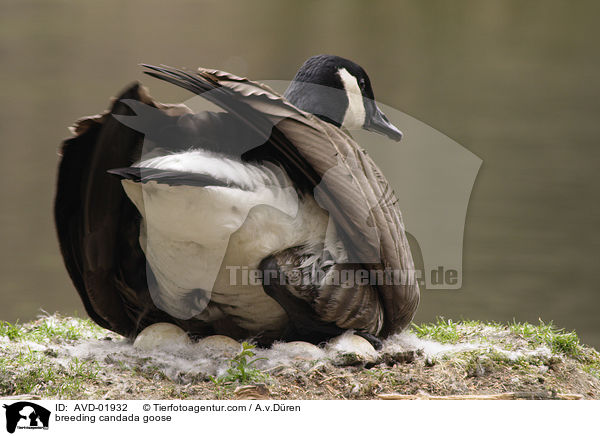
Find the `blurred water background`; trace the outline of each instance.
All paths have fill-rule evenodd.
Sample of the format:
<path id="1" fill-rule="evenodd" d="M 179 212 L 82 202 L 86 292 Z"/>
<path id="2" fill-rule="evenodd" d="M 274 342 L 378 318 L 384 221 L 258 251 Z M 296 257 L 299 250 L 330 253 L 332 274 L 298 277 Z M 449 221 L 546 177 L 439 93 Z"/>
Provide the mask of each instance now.
<path id="1" fill-rule="evenodd" d="M 182 101 L 189 94 L 141 75 L 140 63 L 215 67 L 257 79 L 290 79 L 306 57 L 320 53 L 337 54 L 355 60 L 369 72 L 378 100 L 413 116 L 444 133 L 484 160 L 470 202 L 465 232 L 463 289 L 459 291 L 424 291 L 416 321 L 433 320 L 436 316 L 500 321 L 550 319 L 563 328 L 576 329 L 585 343 L 600 347 L 599 306 L 600 194 L 600 58 L 598 48 L 600 3 L 593 1 L 348 1 L 136 1 L 121 2 L 0 0 L 0 290 L 0 319 L 27 321 L 43 310 L 85 314 L 63 265 L 53 227 L 52 212 L 58 145 L 68 134 L 66 127 L 82 115 L 98 113 L 107 106 L 109 98 L 133 80 L 143 80 L 159 100 Z"/>

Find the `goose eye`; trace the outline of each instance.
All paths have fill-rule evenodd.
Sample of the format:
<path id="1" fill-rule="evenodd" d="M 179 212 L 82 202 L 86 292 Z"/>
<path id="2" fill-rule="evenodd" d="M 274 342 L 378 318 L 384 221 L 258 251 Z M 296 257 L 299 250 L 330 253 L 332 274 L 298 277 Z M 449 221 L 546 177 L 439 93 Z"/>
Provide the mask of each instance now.
<path id="1" fill-rule="evenodd" d="M 359 85 L 362 92 L 363 91 L 365 90 L 365 81 L 362 77 L 359 81 Z"/>

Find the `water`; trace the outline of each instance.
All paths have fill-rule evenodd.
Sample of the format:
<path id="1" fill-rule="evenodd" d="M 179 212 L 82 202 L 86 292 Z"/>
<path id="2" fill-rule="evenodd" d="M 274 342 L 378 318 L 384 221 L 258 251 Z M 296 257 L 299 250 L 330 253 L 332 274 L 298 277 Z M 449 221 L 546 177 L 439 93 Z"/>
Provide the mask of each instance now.
<path id="1" fill-rule="evenodd" d="M 0 236 L 4 246 L 0 253 L 0 320 L 32 319 L 40 310 L 85 314 L 63 266 L 53 228 L 52 212 L 58 143 L 69 134 L 65 128 L 80 116 L 104 110 L 110 97 L 132 80 L 144 80 L 156 98 L 172 101 L 185 99 L 188 94 L 140 75 L 139 62 L 191 67 L 204 66 L 225 69 L 257 79 L 290 79 L 305 58 L 316 53 L 333 53 L 354 59 L 369 71 L 378 99 L 436 128 L 484 159 L 471 199 L 465 232 L 464 281 L 461 291 L 424 291 L 416 321 L 430 320 L 438 316 L 492 320 L 554 320 L 557 325 L 578 331 L 584 342 L 600 347 L 598 264 L 600 212 L 598 170 L 599 163 L 600 63 L 597 48 L 600 33 L 596 21 L 600 8 L 596 2 L 434 2 L 407 1 L 371 4 L 345 1 L 289 3 L 270 1 L 232 6 L 225 2 L 105 2 L 101 5 L 71 1 L 3 1 L 0 7 L 0 144 L 2 155 L 0 163 Z"/>

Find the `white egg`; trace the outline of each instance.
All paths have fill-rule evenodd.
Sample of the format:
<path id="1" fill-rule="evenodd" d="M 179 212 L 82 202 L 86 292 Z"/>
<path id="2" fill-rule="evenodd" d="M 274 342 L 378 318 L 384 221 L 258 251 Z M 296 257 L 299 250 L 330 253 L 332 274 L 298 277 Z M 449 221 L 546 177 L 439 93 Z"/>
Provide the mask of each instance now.
<path id="1" fill-rule="evenodd" d="M 317 360 L 324 357 L 325 353 L 322 349 L 310 343 L 302 341 L 296 341 L 292 342 L 274 343 L 271 350 L 283 353 L 293 359 Z"/>
<path id="2" fill-rule="evenodd" d="M 232 357 L 238 354 L 241 350 L 241 344 L 232 338 L 224 335 L 213 335 L 201 339 L 193 346 L 200 351 L 207 351 L 213 353 L 221 354 L 228 357 Z"/>
<path id="3" fill-rule="evenodd" d="M 341 354 L 346 354 L 353 353 L 362 360 L 368 362 L 372 362 L 376 360 L 378 356 L 377 352 L 371 344 L 371 343 L 362 337 L 352 334 L 346 333 L 344 334 L 332 339 L 328 344 L 328 346 L 331 350 L 336 351 Z"/>
<path id="4" fill-rule="evenodd" d="M 168 323 L 156 323 L 144 329 L 136 338 L 134 342 L 133 347 L 137 349 L 147 351 L 155 349 L 164 348 L 168 346 L 189 344 L 191 342 L 186 332 L 176 325 Z"/>

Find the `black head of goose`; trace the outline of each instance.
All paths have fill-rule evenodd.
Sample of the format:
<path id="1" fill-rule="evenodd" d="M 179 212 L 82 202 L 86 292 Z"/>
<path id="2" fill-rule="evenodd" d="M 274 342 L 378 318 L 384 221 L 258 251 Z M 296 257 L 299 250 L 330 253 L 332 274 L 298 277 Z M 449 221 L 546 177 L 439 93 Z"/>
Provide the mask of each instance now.
<path id="1" fill-rule="evenodd" d="M 252 336 L 265 343 L 278 339 L 320 342 L 351 329 L 378 346 L 381 338 L 400 331 L 411 322 L 419 302 L 419 290 L 413 273 L 414 267 L 400 212 L 391 188 L 373 161 L 343 129 L 362 128 L 400 140 L 402 134 L 376 106 L 369 78 L 361 67 L 341 57 L 320 55 L 307 59 L 283 97 L 265 85 L 216 70 L 200 69 L 194 74 L 173 68 L 148 66 L 147 74 L 180 86 L 220 106 L 223 112 L 192 112 L 186 105 L 166 105 L 153 100 L 138 83 L 127 88 L 104 114 L 79 120 L 73 129 L 74 136 L 63 143 L 55 203 L 56 226 L 65 265 L 90 317 L 101 326 L 130 337 L 157 321 L 175 323 L 195 337 L 222 333 L 239 339 Z"/>
<path id="2" fill-rule="evenodd" d="M 325 55 L 318 55 L 310 58 L 302 65 L 283 96 L 297 107 L 313 114 L 326 121 L 339 127 L 343 126 L 350 130 L 362 128 L 383 134 L 396 141 L 400 141 L 403 133 L 393 125 L 376 105 L 370 80 L 363 68 L 351 61 L 337 56 Z"/>

